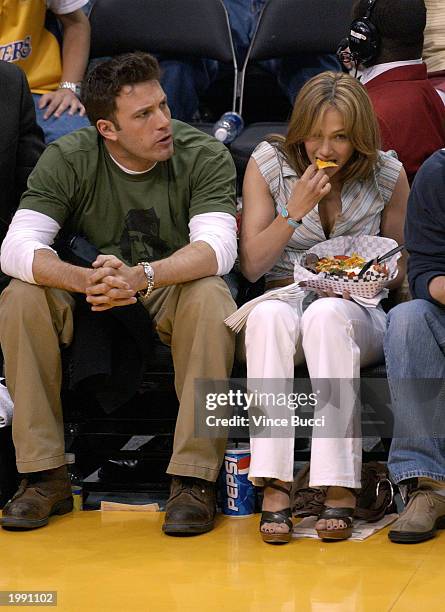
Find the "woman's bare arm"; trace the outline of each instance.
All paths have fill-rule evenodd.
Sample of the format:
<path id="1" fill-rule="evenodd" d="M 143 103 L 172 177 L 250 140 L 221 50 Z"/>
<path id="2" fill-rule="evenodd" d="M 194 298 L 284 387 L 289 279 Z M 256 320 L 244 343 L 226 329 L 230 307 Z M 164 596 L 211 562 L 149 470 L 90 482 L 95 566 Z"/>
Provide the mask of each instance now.
<path id="1" fill-rule="evenodd" d="M 275 216 L 275 205 L 268 186 L 260 172 L 255 160 L 251 158 L 247 167 L 243 185 L 243 210 L 241 230 L 240 253 L 241 271 L 247 279 L 253 282 L 274 266 L 292 236 L 294 230 L 281 215 Z M 312 209 L 331 189 L 328 176 L 322 171 L 318 171 L 314 166 L 310 166 L 296 184 L 288 201 L 287 208 L 291 218 L 299 220 Z"/>
<path id="2" fill-rule="evenodd" d="M 404 235 L 403 231 L 405 222 L 407 202 L 410 189 L 405 170 L 402 168 L 392 196 L 385 208 L 382 216 L 381 227 L 381 236 L 394 239 L 400 245 L 404 243 Z M 401 286 L 406 274 L 407 253 L 404 251 L 398 261 L 398 266 L 399 272 L 396 278 L 388 284 L 388 289 L 395 289 Z"/>

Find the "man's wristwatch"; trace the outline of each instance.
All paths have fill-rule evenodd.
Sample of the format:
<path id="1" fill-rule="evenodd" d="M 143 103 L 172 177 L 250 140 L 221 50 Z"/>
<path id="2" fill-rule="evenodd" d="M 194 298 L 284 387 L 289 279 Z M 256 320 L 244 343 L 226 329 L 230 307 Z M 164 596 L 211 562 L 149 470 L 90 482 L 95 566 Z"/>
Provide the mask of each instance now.
<path id="1" fill-rule="evenodd" d="M 154 288 L 154 271 L 152 267 L 149 262 L 139 262 L 138 265 L 143 267 L 144 271 L 147 281 L 147 288 L 143 291 L 138 291 L 138 295 L 143 299 L 147 298 L 152 292 Z"/>
<path id="2" fill-rule="evenodd" d="M 74 82 L 64 81 L 59 83 L 59 89 L 70 89 L 76 96 L 80 96 L 81 91 L 80 82 Z"/>

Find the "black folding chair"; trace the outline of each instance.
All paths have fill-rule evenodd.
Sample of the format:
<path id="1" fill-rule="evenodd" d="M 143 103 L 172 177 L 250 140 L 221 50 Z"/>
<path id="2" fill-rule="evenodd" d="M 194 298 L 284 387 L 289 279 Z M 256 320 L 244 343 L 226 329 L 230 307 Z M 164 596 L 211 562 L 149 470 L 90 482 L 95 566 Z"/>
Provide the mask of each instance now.
<path id="1" fill-rule="evenodd" d="M 247 68 L 251 63 L 271 59 L 314 54 L 332 53 L 336 51 L 339 42 L 347 33 L 351 18 L 352 0 L 269 0 L 263 10 L 241 71 L 240 92 L 238 111 L 242 115 Z M 256 145 L 271 133 L 285 133 L 288 125 L 283 122 L 251 123 L 232 144 L 231 149 L 239 174 L 243 174 L 248 160 Z"/>
<path id="2" fill-rule="evenodd" d="M 96 0 L 90 15 L 91 31 L 91 58 L 95 58 L 140 50 L 179 59 L 186 57 L 213 59 L 228 65 L 233 71 L 233 93 L 232 110 L 235 110 L 237 93 L 238 71 L 228 16 L 222 0 Z M 211 129 L 212 125 L 195 124 L 208 133 Z"/>

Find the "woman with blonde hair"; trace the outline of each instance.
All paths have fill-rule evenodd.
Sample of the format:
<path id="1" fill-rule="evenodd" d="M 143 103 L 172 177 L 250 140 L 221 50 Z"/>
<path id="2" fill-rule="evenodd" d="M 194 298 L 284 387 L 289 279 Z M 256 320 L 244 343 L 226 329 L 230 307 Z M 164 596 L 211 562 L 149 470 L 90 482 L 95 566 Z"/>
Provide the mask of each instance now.
<path id="1" fill-rule="evenodd" d="M 343 73 L 325 72 L 308 81 L 297 97 L 286 137 L 274 137 L 259 144 L 248 163 L 243 188 L 243 217 L 240 248 L 242 273 L 252 282 L 265 275 L 267 290 L 293 283 L 294 262 L 303 262 L 306 250 L 333 237 L 369 235 L 389 237 L 403 244 L 403 227 L 409 187 L 403 165 L 389 153 L 379 152 L 379 132 L 370 101 L 363 86 L 353 78 Z M 248 317 L 245 330 L 245 344 L 248 379 L 274 380 L 293 379 L 294 365 L 306 362 L 311 379 L 359 379 L 361 367 L 380 362 L 383 358 L 383 338 L 387 317 L 381 307 L 367 308 L 351 300 L 349 294 L 320 293 L 312 301 L 304 299 L 302 317 L 295 306 L 277 299 L 264 301 L 256 305 Z M 311 456 L 310 487 L 328 486 L 325 507 L 316 525 L 319 537 L 330 539 L 345 539 L 351 535 L 356 490 L 360 488 L 361 460 L 361 437 L 347 428 L 345 437 L 323 437 L 313 434 Z M 294 437 L 251 438 L 251 464 L 249 477 L 257 486 L 264 486 L 263 510 L 260 527 L 263 540 L 269 543 L 289 542 L 292 528 L 289 493 L 293 477 Z M 354 422 L 354 397 L 346 393 L 340 407 L 344 423 Z M 398 261 L 399 272 L 388 288 L 395 288 L 401 284 L 405 273 L 405 257 Z M 319 162 L 330 162 L 326 169 L 318 169 Z"/>

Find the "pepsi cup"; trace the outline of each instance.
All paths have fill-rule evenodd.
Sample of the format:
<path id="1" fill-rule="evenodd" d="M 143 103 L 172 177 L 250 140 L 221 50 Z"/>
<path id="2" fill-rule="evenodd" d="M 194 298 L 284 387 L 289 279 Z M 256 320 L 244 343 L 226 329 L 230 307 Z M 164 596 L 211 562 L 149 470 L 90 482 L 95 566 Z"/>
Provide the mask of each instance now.
<path id="1" fill-rule="evenodd" d="M 248 444 L 230 444 L 226 450 L 220 476 L 221 507 L 223 514 L 233 517 L 242 517 L 251 516 L 255 510 L 255 488 L 248 479 L 248 475 L 250 464 L 250 448 Z"/>

